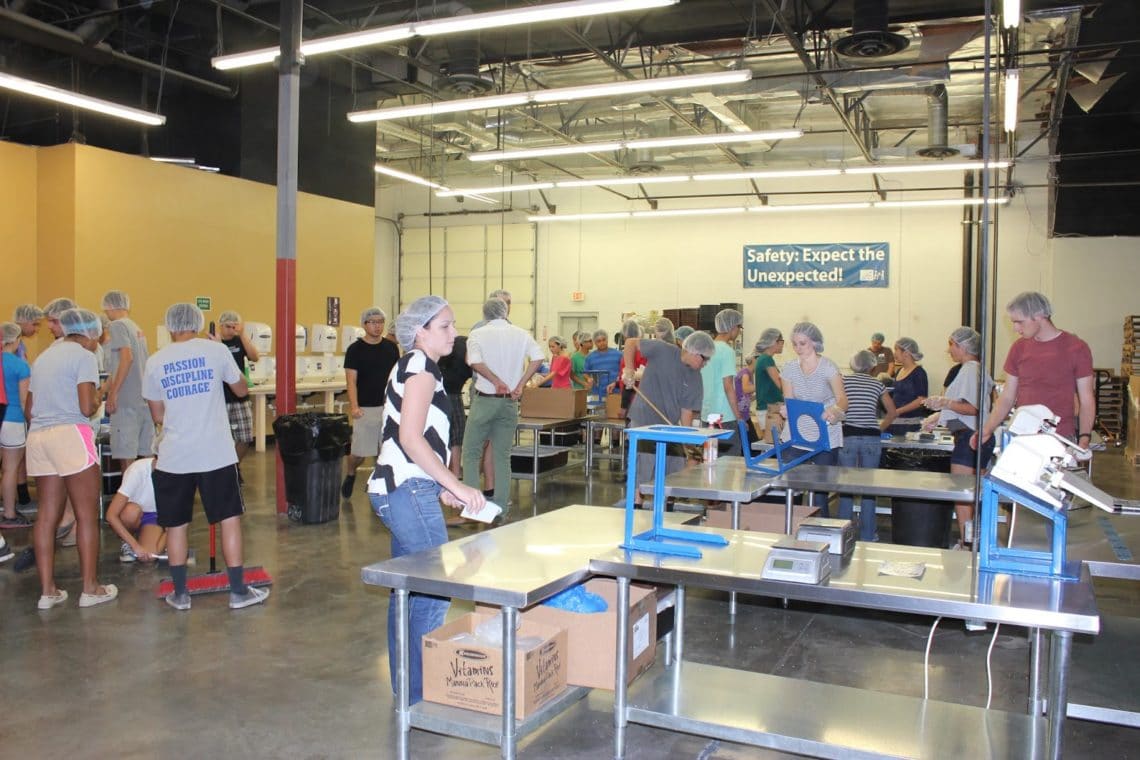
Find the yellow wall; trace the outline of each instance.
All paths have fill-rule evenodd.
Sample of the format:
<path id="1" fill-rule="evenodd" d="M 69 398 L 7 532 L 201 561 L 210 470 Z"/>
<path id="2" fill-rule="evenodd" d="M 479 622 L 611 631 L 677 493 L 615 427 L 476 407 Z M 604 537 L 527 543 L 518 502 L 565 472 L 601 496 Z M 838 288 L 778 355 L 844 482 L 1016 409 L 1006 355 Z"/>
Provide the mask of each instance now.
<path id="1" fill-rule="evenodd" d="M 3 239 L 0 249 L 2 253 L 2 276 L 3 285 L 0 289 L 0 321 L 9 321 L 16 306 L 25 302 L 37 302 L 37 149 L 0 141 L 0 229 Z"/>
<path id="2" fill-rule="evenodd" d="M 229 308 L 240 312 L 247 321 L 275 322 L 275 187 L 159 163 L 136 157 L 83 146 L 71 145 L 39 150 L 38 303 L 59 295 L 73 296 L 82 307 L 98 310 L 102 294 L 112 288 L 126 291 L 132 299 L 132 316 L 155 346 L 156 328 L 169 304 L 208 295 L 214 306 L 206 315 L 209 322 Z M 356 324 L 360 311 L 369 305 L 373 294 L 374 222 L 372 208 L 304 194 L 298 197 L 297 315 L 300 324 L 325 323 L 325 296 L 340 296 L 343 324 Z"/>

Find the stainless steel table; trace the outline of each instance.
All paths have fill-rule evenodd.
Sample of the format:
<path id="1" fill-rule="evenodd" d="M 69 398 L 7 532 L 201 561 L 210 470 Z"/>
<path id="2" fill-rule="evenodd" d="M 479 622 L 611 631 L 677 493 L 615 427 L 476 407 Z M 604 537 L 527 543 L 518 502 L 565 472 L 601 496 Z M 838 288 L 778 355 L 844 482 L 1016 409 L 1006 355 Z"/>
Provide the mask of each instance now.
<path id="1" fill-rule="evenodd" d="M 624 758 L 626 725 L 632 722 L 820 757 L 903 756 L 907 757 L 990 756 L 1061 757 L 1064 710 L 1055 706 L 1066 705 L 1073 633 L 1098 633 L 1100 625 L 1087 568 L 1078 583 L 1002 575 L 975 575 L 972 553 L 912 547 L 858 543 L 850 563 L 834 571 L 827 585 L 810 585 L 762 580 L 759 575 L 771 546 L 781 535 L 702 529 L 723 534 L 730 544 L 694 560 L 614 550 L 590 561 L 591 572 L 618 577 L 617 652 L 626 651 L 629 583 L 634 580 L 677 585 L 673 666 L 655 669 L 627 689 L 624 658 L 618 658 L 615 682 L 615 758 Z M 701 665 L 684 661 L 684 590 L 690 586 L 823 603 L 1027 626 L 1038 640 L 1045 630 L 1051 639 L 1046 718 L 1041 718 L 1040 647 L 1033 647 L 1028 714 L 1020 715 Z M 883 560 L 925 562 L 925 574 L 919 579 L 878 575 Z"/>
<path id="2" fill-rule="evenodd" d="M 626 453 L 624 433 L 627 424 L 625 419 L 613 419 L 605 417 L 604 410 L 602 415 L 589 416 L 583 420 L 586 435 L 585 452 L 585 465 L 587 478 L 592 477 L 594 461 L 598 459 L 620 461 L 624 467 Z M 594 438 L 595 433 L 606 429 L 610 430 L 612 436 L 616 435 L 619 441 L 619 454 L 606 453 L 602 454 L 597 453 Z"/>
<path id="3" fill-rule="evenodd" d="M 518 440 L 518 433 L 524 431 L 532 431 L 532 472 L 528 475 L 524 473 L 515 473 L 512 468 L 511 478 L 532 479 L 532 495 L 537 496 L 538 485 L 540 447 L 539 442 L 539 432 L 552 431 L 558 428 L 571 426 L 581 422 L 585 418 L 579 417 L 560 419 L 553 418 L 519 417 L 516 426 L 516 444 Z"/>
<path id="4" fill-rule="evenodd" d="M 581 698 L 587 690 L 573 687 L 521 722 L 515 721 L 515 633 L 518 610 L 538 603 L 590 576 L 589 559 L 609 552 L 623 541 L 625 510 L 574 505 L 450 542 L 437 548 L 367 566 L 361 571 L 364 584 L 393 588 L 393 603 L 398 619 L 396 641 L 388 643 L 397 653 L 398 756 L 405 760 L 409 757 L 409 732 L 412 727 L 500 746 L 502 758 L 515 758 L 517 741 Z M 420 643 L 409 641 L 408 593 L 422 593 L 501 606 L 503 630 L 503 711 L 499 717 L 426 702 L 409 707 L 409 647 Z M 635 515 L 636 531 L 650 528 L 652 515 L 646 512 Z M 667 515 L 669 526 L 679 525 L 686 515 Z"/>

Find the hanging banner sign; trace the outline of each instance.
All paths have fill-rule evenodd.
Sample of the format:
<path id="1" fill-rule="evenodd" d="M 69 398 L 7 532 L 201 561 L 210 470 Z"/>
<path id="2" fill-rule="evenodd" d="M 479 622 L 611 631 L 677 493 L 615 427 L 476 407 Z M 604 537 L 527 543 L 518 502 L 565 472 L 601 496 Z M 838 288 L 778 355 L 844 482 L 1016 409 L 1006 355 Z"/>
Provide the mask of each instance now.
<path id="1" fill-rule="evenodd" d="M 889 242 L 845 243 L 746 245 L 743 249 L 743 288 L 887 288 L 889 283 Z"/>

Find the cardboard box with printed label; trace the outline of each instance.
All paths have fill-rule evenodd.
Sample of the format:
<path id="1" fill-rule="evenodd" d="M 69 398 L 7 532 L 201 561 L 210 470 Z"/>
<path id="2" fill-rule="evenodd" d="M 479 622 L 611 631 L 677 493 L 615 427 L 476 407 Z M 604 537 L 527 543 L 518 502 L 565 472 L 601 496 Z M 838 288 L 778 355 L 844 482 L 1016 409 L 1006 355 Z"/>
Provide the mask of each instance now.
<path id="1" fill-rule="evenodd" d="M 431 632 L 423 637 L 423 698 L 428 701 L 500 716 L 502 709 L 502 650 L 498 644 L 488 644 L 476 639 L 473 634 L 480 624 L 489 621 L 492 626 L 499 626 L 500 616 L 476 612 L 466 615 Z M 523 719 L 565 690 L 567 671 L 567 632 L 559 628 L 523 619 L 516 633 L 516 640 L 520 645 L 516 654 L 516 719 Z"/>
<path id="2" fill-rule="evenodd" d="M 534 388 L 528 387 L 523 390 L 520 406 L 520 416 L 557 419 L 572 419 L 585 416 L 586 410 L 586 391 L 567 388 Z"/>
<path id="3" fill-rule="evenodd" d="M 615 683 L 616 649 L 616 615 L 617 585 L 615 579 L 593 578 L 584 583 L 586 590 L 598 594 L 609 606 L 604 613 L 575 613 L 540 604 L 523 612 L 521 617 L 526 621 L 565 629 L 568 637 L 568 660 L 567 681 L 570 685 L 613 690 Z M 627 661 L 627 684 L 653 665 L 656 649 L 656 590 L 652 587 L 631 584 Z M 489 611 L 495 609 L 479 605 L 476 612 Z"/>
<path id="4" fill-rule="evenodd" d="M 739 529 L 743 530 L 784 534 L 786 505 L 772 503 L 758 502 L 740 505 Z M 705 525 L 709 527 L 731 529 L 731 507 L 707 509 Z M 793 507 L 792 536 L 803 519 L 818 515 L 819 508 L 796 505 Z"/>

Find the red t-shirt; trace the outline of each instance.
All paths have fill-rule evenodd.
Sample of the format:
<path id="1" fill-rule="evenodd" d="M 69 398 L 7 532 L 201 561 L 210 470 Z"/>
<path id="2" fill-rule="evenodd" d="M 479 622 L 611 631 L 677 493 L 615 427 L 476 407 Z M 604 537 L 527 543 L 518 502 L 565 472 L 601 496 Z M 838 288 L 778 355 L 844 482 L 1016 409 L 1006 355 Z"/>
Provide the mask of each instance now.
<path id="1" fill-rule="evenodd" d="M 552 357 L 551 364 L 551 387 L 556 388 L 567 388 L 571 387 L 570 376 L 572 367 L 571 360 L 565 353 Z"/>
<path id="2" fill-rule="evenodd" d="M 1017 405 L 1043 404 L 1061 419 L 1056 432 L 1072 439 L 1076 432 L 1074 417 L 1076 380 L 1093 376 L 1091 351 L 1087 343 L 1073 334 L 1063 331 L 1052 340 L 1040 342 L 1032 339 L 1020 338 L 1011 346 L 1004 365 L 1004 371 L 1009 375 L 1017 377 Z"/>

